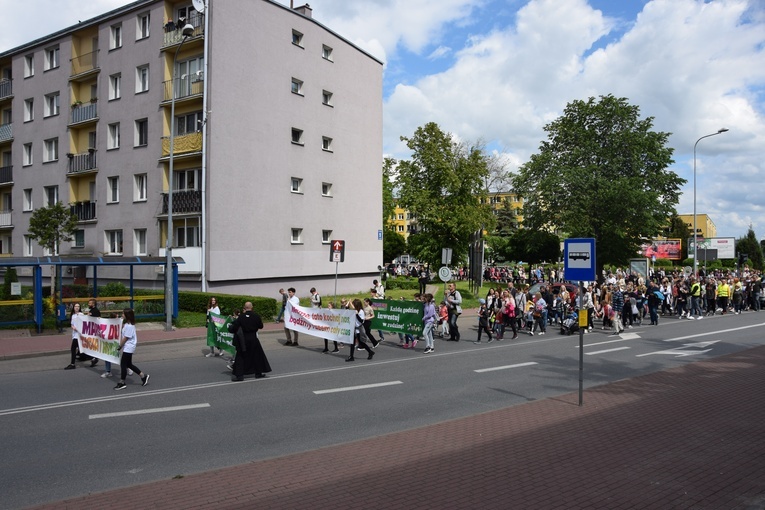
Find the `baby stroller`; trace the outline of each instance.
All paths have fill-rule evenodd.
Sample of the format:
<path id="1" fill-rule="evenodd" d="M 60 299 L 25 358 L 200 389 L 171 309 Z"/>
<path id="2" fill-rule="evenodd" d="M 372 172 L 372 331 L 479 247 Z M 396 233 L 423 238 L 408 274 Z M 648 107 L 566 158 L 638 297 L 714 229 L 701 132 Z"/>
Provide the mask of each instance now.
<path id="1" fill-rule="evenodd" d="M 571 334 L 579 331 L 578 314 L 576 310 L 570 310 L 569 314 L 565 316 L 561 324 L 560 334 L 572 335 Z"/>

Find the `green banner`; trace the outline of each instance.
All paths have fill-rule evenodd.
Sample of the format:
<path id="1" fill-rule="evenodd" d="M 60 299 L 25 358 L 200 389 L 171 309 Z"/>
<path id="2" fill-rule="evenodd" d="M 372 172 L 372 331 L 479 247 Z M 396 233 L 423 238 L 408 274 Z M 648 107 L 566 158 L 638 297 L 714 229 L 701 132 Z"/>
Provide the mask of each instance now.
<path id="1" fill-rule="evenodd" d="M 226 316 L 210 313 L 211 320 L 208 321 L 207 332 L 207 345 L 213 347 L 226 351 L 232 355 L 235 355 L 235 348 L 233 345 L 233 334 L 228 332 L 228 326 L 233 320 L 230 316 Z"/>
<path id="2" fill-rule="evenodd" d="M 396 333 L 409 334 L 414 336 L 418 336 L 422 334 L 423 326 L 423 303 L 416 301 L 390 300 L 371 299 L 375 314 L 371 324 L 371 329 Z"/>

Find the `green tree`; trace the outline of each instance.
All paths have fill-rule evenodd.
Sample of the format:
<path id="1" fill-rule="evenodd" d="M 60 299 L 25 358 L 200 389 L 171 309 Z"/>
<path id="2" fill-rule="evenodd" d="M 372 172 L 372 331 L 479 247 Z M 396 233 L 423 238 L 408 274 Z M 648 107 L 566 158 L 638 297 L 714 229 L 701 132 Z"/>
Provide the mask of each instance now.
<path id="1" fill-rule="evenodd" d="M 670 218 L 668 227 L 665 231 L 666 237 L 670 239 L 681 239 L 681 255 L 680 260 L 684 260 L 689 257 L 688 250 L 688 240 L 692 235 L 691 231 L 686 224 L 677 214 L 673 214 Z"/>
<path id="2" fill-rule="evenodd" d="M 453 248 L 454 263 L 460 262 L 466 256 L 471 233 L 483 229 L 493 231 L 495 220 L 486 199 L 485 180 L 488 173 L 488 158 L 482 146 L 455 142 L 450 134 L 441 130 L 437 124 L 431 122 L 417 129 L 412 137 L 401 137 L 412 152 L 411 160 L 400 161 L 396 183 L 399 190 L 399 204 L 417 217 L 419 232 L 416 236 L 411 236 L 408 244 L 410 253 L 421 261 L 436 267 L 440 264 L 442 247 Z"/>
<path id="3" fill-rule="evenodd" d="M 394 194 L 394 187 L 393 172 L 397 163 L 396 159 L 390 158 L 385 158 L 383 164 L 383 169 L 382 176 L 383 180 L 382 187 L 383 225 L 383 230 L 386 231 L 391 228 L 392 219 L 395 213 L 396 204 Z"/>
<path id="4" fill-rule="evenodd" d="M 38 242 L 38 244 L 52 253 L 57 254 L 61 242 L 71 241 L 78 225 L 78 219 L 71 211 L 60 202 L 53 205 L 36 209 L 30 218 L 30 222 L 28 231 L 30 237 Z"/>
<path id="5" fill-rule="evenodd" d="M 666 221 L 675 211 L 680 188 L 686 181 L 667 169 L 672 163 L 673 149 L 666 146 L 669 133 L 652 131 L 653 118 L 640 119 L 638 107 L 628 103 L 627 99 L 607 95 L 585 101 L 577 100 L 567 105 L 562 116 L 544 127 L 549 137 L 513 179 L 515 193 L 527 199 L 524 205 L 524 227 L 533 230 L 561 231 L 571 237 L 593 237 L 597 243 L 597 271 L 599 275 L 605 264 L 624 264 L 639 251 L 641 244 L 659 234 L 666 225 Z"/>
<path id="6" fill-rule="evenodd" d="M 11 296 L 11 287 L 13 283 L 18 281 L 17 271 L 15 267 L 8 266 L 10 267 L 6 267 L 6 271 L 5 273 L 2 287 L 0 289 L 0 299 L 5 300 L 16 299 L 20 299 L 20 296 Z"/>
<path id="7" fill-rule="evenodd" d="M 541 262 L 557 262 L 560 258 L 560 241 L 557 235 L 544 230 L 532 230 L 523 228 L 516 231 L 510 238 L 510 255 L 512 260 L 527 262 L 531 264 L 537 264 Z"/>
<path id="8" fill-rule="evenodd" d="M 739 254 L 746 254 L 746 258 L 750 267 L 759 270 L 763 270 L 764 266 L 763 254 L 761 246 L 751 226 L 750 227 L 745 237 L 741 238 L 736 241 L 736 254 L 738 259 Z"/>
<path id="9" fill-rule="evenodd" d="M 385 264 L 391 262 L 398 256 L 406 253 L 407 247 L 406 239 L 400 234 L 387 227 L 383 232 L 383 260 Z"/>

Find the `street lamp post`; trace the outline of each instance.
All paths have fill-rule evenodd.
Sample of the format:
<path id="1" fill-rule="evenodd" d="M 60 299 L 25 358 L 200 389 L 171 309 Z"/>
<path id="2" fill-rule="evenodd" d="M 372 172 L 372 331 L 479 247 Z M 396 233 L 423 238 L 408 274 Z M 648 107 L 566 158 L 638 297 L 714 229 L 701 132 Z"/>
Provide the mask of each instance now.
<path id="1" fill-rule="evenodd" d="M 693 162 L 693 234 L 694 248 L 693 253 L 694 257 L 693 264 L 693 275 L 697 276 L 698 261 L 697 258 L 698 253 L 697 246 L 697 220 L 696 197 L 696 149 L 698 144 L 702 139 L 721 134 L 730 131 L 726 128 L 720 128 L 717 132 L 702 136 L 694 143 Z"/>
<path id="2" fill-rule="evenodd" d="M 173 58 L 171 88 L 171 106 L 170 129 L 169 152 L 168 193 L 167 208 L 168 206 L 167 223 L 166 248 L 165 275 L 165 298 L 166 320 L 165 331 L 172 331 L 173 294 L 174 290 L 173 285 L 174 281 L 172 267 L 173 225 L 173 187 L 174 153 L 175 123 L 174 115 L 175 111 L 176 89 L 176 66 L 178 53 L 188 37 L 192 36 L 194 32 L 194 27 L 190 24 L 186 24 L 182 29 L 182 39 L 176 50 Z"/>

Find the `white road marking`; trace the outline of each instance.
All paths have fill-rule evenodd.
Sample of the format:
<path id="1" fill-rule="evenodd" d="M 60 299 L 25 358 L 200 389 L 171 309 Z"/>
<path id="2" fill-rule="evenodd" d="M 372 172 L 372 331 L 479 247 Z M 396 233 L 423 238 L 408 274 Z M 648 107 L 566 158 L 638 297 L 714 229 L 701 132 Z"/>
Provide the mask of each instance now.
<path id="1" fill-rule="evenodd" d="M 178 406 L 129 411 L 98 414 L 89 415 L 89 419 L 94 419 L 109 418 L 125 416 L 147 414 L 185 410 L 203 408 L 209 408 L 210 406 L 208 402 L 203 404 L 199 404 Z"/>
<path id="2" fill-rule="evenodd" d="M 352 391 L 382 387 L 403 384 L 403 381 L 393 381 L 389 382 L 363 385 L 330 389 L 313 391 L 313 393 L 317 395 L 324 394 Z"/>
<path id="3" fill-rule="evenodd" d="M 475 370 L 473 372 L 480 373 L 508 369 L 524 367 L 529 366 L 538 365 L 538 362 L 525 362 L 527 363 L 522 363 L 511 365 L 495 367 Z"/>
<path id="4" fill-rule="evenodd" d="M 712 341 L 710 342 L 701 342 L 685 344 L 681 347 L 677 347 L 672 349 L 656 351 L 638 355 L 635 357 L 642 357 L 652 355 L 673 355 L 676 357 L 682 357 L 694 355 L 703 354 L 710 351 L 712 349 L 698 350 L 683 350 L 687 348 L 705 348 L 720 341 Z"/>
<path id="5" fill-rule="evenodd" d="M 611 340 L 607 341 L 584 344 L 584 347 L 591 347 L 595 346 L 608 344 L 622 342 L 628 340 L 623 338 L 618 338 L 620 339 Z M 573 346 L 578 349 L 580 345 L 576 344 L 578 345 Z"/>
<path id="6" fill-rule="evenodd" d="M 610 349 L 585 353 L 587 355 L 595 355 L 613 352 L 631 349 L 631 347 L 628 347 L 624 346 L 626 347 L 621 347 Z"/>
<path id="7" fill-rule="evenodd" d="M 719 335 L 724 333 L 737 331 L 754 328 L 760 327 L 765 325 L 765 323 L 761 324 L 757 324 L 735 328 L 728 329 L 724 330 L 714 331 L 689 335 L 680 337 L 665 339 L 662 341 L 668 342 L 681 341 L 689 339 L 693 339 L 698 337 L 712 335 Z"/>

